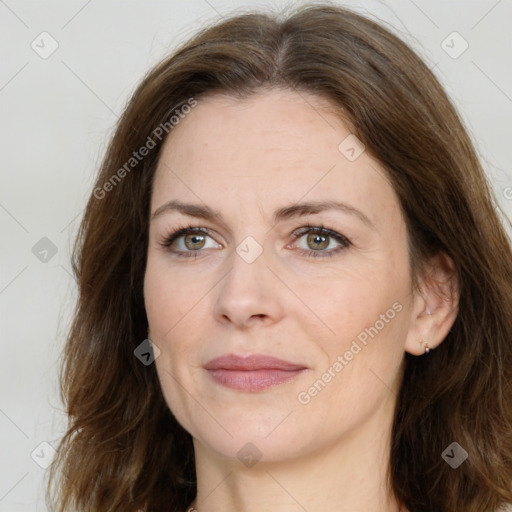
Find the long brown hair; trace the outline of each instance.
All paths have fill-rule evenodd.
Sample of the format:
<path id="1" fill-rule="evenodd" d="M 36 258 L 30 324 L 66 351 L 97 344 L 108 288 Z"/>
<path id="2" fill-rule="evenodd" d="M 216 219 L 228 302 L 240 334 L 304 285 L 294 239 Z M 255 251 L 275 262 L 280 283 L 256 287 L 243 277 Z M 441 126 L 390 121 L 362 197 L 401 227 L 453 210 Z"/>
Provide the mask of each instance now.
<path id="1" fill-rule="evenodd" d="M 79 289 L 78 303 L 63 355 L 60 378 L 61 392 L 70 422 L 50 471 L 47 500 L 52 510 L 182 512 L 195 497 L 196 487 L 193 445 L 189 434 L 178 424 L 164 400 L 154 364 L 145 367 L 133 352 L 146 337 L 147 322 L 143 297 L 151 185 L 163 141 L 188 106 L 210 93 L 221 92 L 243 98 L 266 86 L 312 92 L 340 106 L 353 131 L 385 170 L 397 194 L 407 223 L 412 268 L 417 279 L 428 257 L 444 251 L 454 262 L 460 294 L 459 311 L 453 327 L 441 345 L 426 358 L 405 354 L 405 371 L 394 418 L 388 483 L 399 501 L 413 512 L 489 512 L 512 502 L 512 258 L 510 242 L 497 213 L 498 206 L 488 184 L 473 145 L 453 105 L 432 72 L 405 43 L 378 24 L 345 8 L 328 5 L 302 6 L 285 18 L 259 13 L 237 15 L 204 29 L 148 73 L 136 90 L 118 123 L 81 223 L 72 261 Z M 455 441 L 468 453 L 468 459 L 455 470 L 442 459 L 442 452 Z"/>

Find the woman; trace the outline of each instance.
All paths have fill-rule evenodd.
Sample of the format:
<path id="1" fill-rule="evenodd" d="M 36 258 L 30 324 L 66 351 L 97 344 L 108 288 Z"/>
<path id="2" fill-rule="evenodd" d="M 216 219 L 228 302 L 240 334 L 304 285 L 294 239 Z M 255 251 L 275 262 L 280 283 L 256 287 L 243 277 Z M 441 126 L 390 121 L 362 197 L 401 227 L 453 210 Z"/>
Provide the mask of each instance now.
<path id="1" fill-rule="evenodd" d="M 61 382 L 70 422 L 48 485 L 57 484 L 52 510 L 122 511 L 309 510 L 444 512 L 496 511 L 512 502 L 512 302 L 511 247 L 471 141 L 439 82 L 416 54 L 386 29 L 342 7 L 305 6 L 283 21 L 261 14 L 237 16 L 208 27 L 151 71 L 139 86 L 119 122 L 83 219 L 73 261 L 81 294 L 66 347 Z"/>

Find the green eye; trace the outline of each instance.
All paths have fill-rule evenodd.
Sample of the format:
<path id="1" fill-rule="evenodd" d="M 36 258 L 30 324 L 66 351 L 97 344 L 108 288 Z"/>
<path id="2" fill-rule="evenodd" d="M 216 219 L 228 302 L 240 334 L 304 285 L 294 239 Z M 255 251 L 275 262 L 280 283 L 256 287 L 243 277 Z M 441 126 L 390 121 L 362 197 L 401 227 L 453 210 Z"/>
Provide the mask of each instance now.
<path id="1" fill-rule="evenodd" d="M 349 240 L 339 233 L 326 228 L 322 226 L 307 226 L 296 232 L 297 240 L 306 235 L 306 243 L 307 247 L 305 249 L 301 248 L 299 251 L 308 257 L 329 257 L 340 252 L 341 251 L 347 249 L 351 244 Z M 324 250 L 330 246 L 332 240 L 336 241 L 340 245 L 330 250 Z"/>
<path id="2" fill-rule="evenodd" d="M 298 252 L 308 257 L 330 257 L 350 247 L 351 243 L 346 237 L 339 233 L 322 226 L 312 226 L 308 225 L 301 228 L 294 233 L 295 240 L 299 240 L 306 235 L 306 247 L 299 248 Z M 161 245 L 169 249 L 174 255 L 186 257 L 198 257 L 203 249 L 219 247 L 214 245 L 209 247 L 205 245 L 208 237 L 213 240 L 206 228 L 190 225 L 185 227 L 181 227 L 165 238 Z M 331 244 L 334 240 L 339 246 L 326 250 Z M 175 245 L 179 245 L 178 241 L 183 243 L 182 247 L 174 248 L 170 249 Z"/>

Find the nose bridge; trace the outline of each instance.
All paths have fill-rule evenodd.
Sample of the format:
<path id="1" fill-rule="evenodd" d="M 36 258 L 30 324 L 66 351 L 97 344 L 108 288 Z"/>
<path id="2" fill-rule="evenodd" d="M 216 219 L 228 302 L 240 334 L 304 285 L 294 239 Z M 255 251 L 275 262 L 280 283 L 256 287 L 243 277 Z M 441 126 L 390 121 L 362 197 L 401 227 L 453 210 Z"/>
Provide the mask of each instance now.
<path id="1" fill-rule="evenodd" d="M 265 290 L 267 278 L 266 274 L 270 273 L 267 267 L 268 259 L 269 255 L 268 250 L 264 250 L 262 245 L 252 236 L 246 236 L 242 241 L 238 243 L 228 258 L 229 264 L 231 269 L 227 276 L 224 288 L 234 289 L 237 293 L 246 292 L 261 294 Z"/>
<path id="2" fill-rule="evenodd" d="M 262 316 L 277 317 L 280 307 L 278 285 L 273 274 L 267 267 L 271 255 L 253 236 L 246 236 L 235 248 L 228 258 L 230 268 L 219 286 L 215 309 L 217 315 L 228 317 L 235 323 L 243 324 L 254 316 Z"/>

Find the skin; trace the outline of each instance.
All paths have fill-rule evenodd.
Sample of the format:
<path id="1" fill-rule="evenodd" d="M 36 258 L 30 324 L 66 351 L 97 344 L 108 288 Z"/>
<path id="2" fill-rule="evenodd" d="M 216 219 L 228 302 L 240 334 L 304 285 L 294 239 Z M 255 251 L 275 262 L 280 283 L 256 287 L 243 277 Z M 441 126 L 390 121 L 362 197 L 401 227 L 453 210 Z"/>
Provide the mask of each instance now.
<path id="1" fill-rule="evenodd" d="M 285 90 L 262 90 L 244 100 L 217 94 L 200 99 L 197 106 L 174 128 L 163 147 L 154 181 L 151 203 L 152 214 L 170 199 L 205 205 L 220 211 L 223 221 L 194 218 L 170 209 L 151 219 L 144 292 L 151 339 L 161 352 L 155 363 L 166 402 L 182 426 L 193 436 L 199 492 L 192 506 L 199 511 L 323 511 L 328 506 L 337 510 L 396 512 L 400 507 L 385 485 L 393 413 L 402 376 L 405 351 L 423 357 L 422 339 L 433 349 L 444 339 L 456 316 L 456 297 L 441 297 L 453 267 L 447 257 L 439 256 L 431 261 L 429 277 L 416 292 L 412 287 L 405 222 L 395 193 L 377 161 L 366 150 L 352 162 L 337 148 L 351 132 L 329 102 L 315 95 Z M 215 383 L 202 365 L 225 353 L 270 355 L 307 366 L 307 370 L 288 382 L 257 392 L 236 391 Z M 353 214 L 332 209 L 273 222 L 273 211 L 293 203 L 318 200 L 340 200 L 365 214 L 372 226 Z M 359 334 L 382 318 L 397 302 L 401 310 L 381 328 L 339 372 L 332 370 L 333 363 L 349 349 Z M 322 225 L 345 236 L 352 244 L 331 256 L 307 257 L 304 252 L 331 251 L 343 246 L 333 238 L 319 239 L 295 232 L 307 225 Z M 172 247 L 161 246 L 167 236 L 189 222 L 210 230 L 204 241 L 182 236 Z M 250 235 L 263 252 L 250 264 L 235 250 Z M 330 367 L 335 376 L 306 404 L 298 400 Z M 239 451 L 262 457 L 251 468 L 236 457 Z M 179 256 L 175 251 L 195 251 L 197 258 Z"/>

